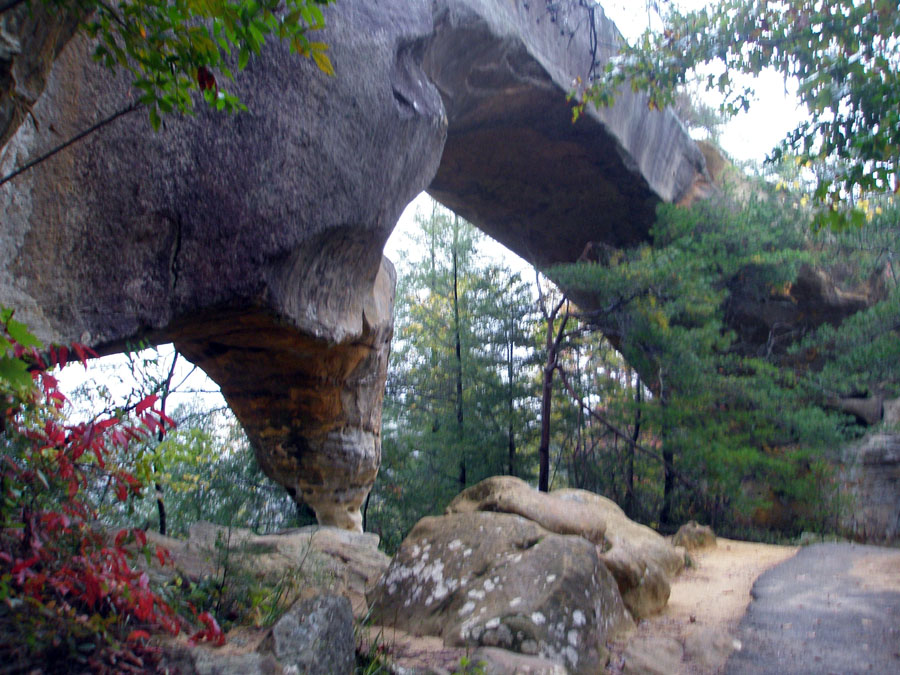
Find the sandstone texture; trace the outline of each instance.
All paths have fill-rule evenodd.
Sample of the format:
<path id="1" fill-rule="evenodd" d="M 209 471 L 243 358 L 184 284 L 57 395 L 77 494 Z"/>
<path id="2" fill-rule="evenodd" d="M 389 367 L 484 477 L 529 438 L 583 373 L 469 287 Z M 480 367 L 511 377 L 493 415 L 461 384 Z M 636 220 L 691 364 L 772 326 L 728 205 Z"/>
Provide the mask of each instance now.
<path id="1" fill-rule="evenodd" d="M 446 508 L 446 513 L 499 512 L 519 515 L 538 524 L 551 532 L 580 536 L 597 545 L 603 545 L 606 525 L 602 512 L 582 502 L 558 499 L 551 495 L 537 491 L 521 479 L 511 476 L 495 476 L 484 480 L 460 493 Z"/>
<path id="2" fill-rule="evenodd" d="M 199 107 L 196 117 L 167 117 L 159 133 L 153 133 L 143 111 L 127 115 L 0 189 L 3 230 L 0 239 L 0 303 L 10 307 L 46 341 L 82 341 L 103 352 L 121 349 L 128 340 L 172 341 L 216 380 L 250 436 L 265 472 L 316 509 L 321 523 L 359 530 L 359 507 L 373 482 L 380 462 L 380 408 L 392 323 L 393 269 L 382 257 L 382 248 L 404 206 L 429 184 L 437 168 L 447 129 L 441 99 L 421 69 L 420 43 L 432 33 L 431 3 L 424 0 L 373 4 L 363 0 L 347 0 L 328 9 L 324 40 L 339 76 L 328 77 L 307 60 L 290 54 L 287 45 L 273 43 L 238 76 L 234 88 L 251 110 L 227 117 Z M 34 109 L 37 128 L 29 117 L 4 148 L 0 164 L 4 173 L 131 103 L 128 83 L 93 64 L 86 40 L 76 37 L 62 52 Z"/>
<path id="3" fill-rule="evenodd" d="M 43 3 L 24 3 L 0 12 L 0 148 L 2 148 L 27 116 L 43 91 L 54 60 L 74 33 L 79 19 L 76 9 L 51 7 Z"/>
<path id="4" fill-rule="evenodd" d="M 704 158 L 671 112 L 650 112 L 645 95 L 623 91 L 612 108 L 590 110 L 574 125 L 566 96 L 574 89 L 576 78 L 588 81 L 592 63 L 600 70 L 615 51 L 621 35 L 599 6 L 590 9 L 575 1 L 437 0 L 434 4 L 434 33 L 425 50 L 424 68 L 444 100 L 449 125 L 447 141 L 439 169 L 428 191 L 432 196 L 529 261 L 541 266 L 576 260 L 591 241 L 620 247 L 646 240 L 659 200 L 680 201 L 704 175 Z M 589 47 L 592 22 L 599 50 L 593 56 Z"/>
<path id="5" fill-rule="evenodd" d="M 447 513 L 498 512 L 517 514 L 535 522 L 552 532 L 582 536 L 597 545 L 600 558 L 616 580 L 625 605 L 636 619 L 658 612 L 665 607 L 669 594 L 669 579 L 679 573 L 684 565 L 683 556 L 660 535 L 649 528 L 629 520 L 620 507 L 607 498 L 582 490 L 558 490 L 548 494 L 539 492 L 520 479 L 509 476 L 497 476 L 485 480 L 459 494 L 447 508 Z"/>
<path id="6" fill-rule="evenodd" d="M 842 487 L 847 498 L 846 512 L 842 523 L 845 531 L 854 538 L 869 543 L 891 544 L 900 541 L 900 433 L 872 433 L 858 443 L 847 448 L 844 454 L 844 464 L 841 474 Z"/>
<path id="7" fill-rule="evenodd" d="M 373 587 L 389 566 L 390 558 L 378 550 L 379 537 L 370 533 L 357 533 L 334 527 L 312 526 L 270 535 L 257 535 L 246 529 L 225 527 L 205 522 L 198 522 L 191 526 L 189 537 L 183 541 L 148 532 L 148 539 L 170 551 L 179 574 L 195 582 L 219 573 L 225 553 L 234 567 L 273 587 L 290 577 L 296 581 L 285 593 L 285 599 L 307 597 L 314 589 L 320 592 L 344 597 L 349 601 L 355 617 L 361 618 L 367 615 L 366 592 Z M 146 570 L 151 574 L 159 574 L 159 566 L 151 566 Z"/>
<path id="8" fill-rule="evenodd" d="M 708 526 L 701 525 L 692 520 L 682 525 L 673 537 L 672 542 L 673 545 L 682 547 L 688 551 L 695 551 L 716 546 L 716 537 L 712 529 Z"/>
<path id="9" fill-rule="evenodd" d="M 670 580 L 681 572 L 684 566 L 684 556 L 660 535 L 650 528 L 630 520 L 618 505 L 606 498 L 584 490 L 565 489 L 552 492 L 550 496 L 572 503 L 588 506 L 606 521 L 606 530 L 600 558 L 616 579 L 624 602 L 635 618 L 643 618 L 661 611 L 667 603 L 670 592 Z"/>
<path id="10" fill-rule="evenodd" d="M 596 546 L 582 537 L 557 535 L 520 516 L 502 513 L 471 512 L 422 519 L 404 541 L 383 578 L 369 596 L 374 621 L 385 626 L 441 638 L 448 646 L 497 647 L 550 660 L 576 673 L 598 673 L 605 663 L 605 641 L 633 626 L 614 581 L 597 556 Z"/>
<path id="11" fill-rule="evenodd" d="M 131 112 L 0 188 L 0 304 L 10 307 L 46 342 L 84 342 L 104 354 L 141 340 L 173 343 L 216 381 L 245 428 L 265 472 L 315 509 L 321 524 L 359 530 L 361 506 L 380 465 L 380 412 L 392 323 L 393 269 L 380 253 L 403 207 L 424 188 L 525 257 L 541 264 L 577 259 L 591 241 L 621 246 L 645 239 L 659 200 L 683 200 L 703 176 L 703 157 L 672 114 L 648 111 L 644 97 L 624 91 L 615 107 L 587 113 L 573 126 L 566 98 L 576 77 L 584 78 L 611 55 L 619 36 L 600 8 L 588 9 L 573 0 L 550 4 L 520 0 L 343 0 L 325 9 L 327 29 L 316 37 L 327 43 L 337 76 L 329 77 L 279 43 L 267 44 L 232 86 L 250 110 L 226 117 L 199 105 L 196 117 L 169 116 L 154 134 L 143 111 Z M 26 17 L 18 10 L 3 15 L 0 36 L 0 172 L 6 173 L 133 103 L 129 82 L 95 65 L 85 38 L 70 39 L 75 19 L 40 11 Z M 590 21 L 600 37 L 598 54 L 588 53 Z"/>
<path id="12" fill-rule="evenodd" d="M 285 668 L 309 675 L 352 675 L 355 667 L 355 645 L 353 615 L 347 598 L 325 595 L 320 595 L 298 603 L 276 623 L 272 631 L 273 650 L 276 657 Z"/>

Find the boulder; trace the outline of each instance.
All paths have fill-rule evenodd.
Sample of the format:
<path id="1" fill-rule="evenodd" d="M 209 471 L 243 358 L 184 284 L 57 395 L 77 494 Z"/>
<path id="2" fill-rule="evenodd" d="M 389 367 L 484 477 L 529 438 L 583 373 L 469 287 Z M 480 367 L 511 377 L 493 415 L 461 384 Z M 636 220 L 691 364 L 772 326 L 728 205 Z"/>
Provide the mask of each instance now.
<path id="1" fill-rule="evenodd" d="M 486 479 L 460 493 L 446 508 L 446 513 L 499 512 L 519 515 L 540 525 L 551 532 L 581 536 L 598 545 L 603 543 L 606 522 L 601 513 L 587 505 L 574 500 L 565 500 L 537 491 L 521 479 L 511 476 L 494 476 Z"/>
<path id="2" fill-rule="evenodd" d="M 502 649 L 491 647 L 481 647 L 475 651 L 469 661 L 473 664 L 483 668 L 483 672 L 493 675 L 567 675 L 567 669 L 560 664 L 551 662 L 538 657 L 518 654 Z"/>
<path id="3" fill-rule="evenodd" d="M 577 673 L 597 673 L 606 661 L 605 641 L 633 626 L 613 578 L 599 560 L 595 545 L 580 537 L 555 534 L 520 516 L 501 513 L 471 512 L 421 519 L 404 541 L 389 568 L 369 597 L 374 622 L 410 632 L 441 637 L 448 646 L 497 647 L 554 661 Z"/>
<path id="4" fill-rule="evenodd" d="M 693 551 L 716 546 L 716 537 L 712 529 L 708 526 L 701 525 L 692 520 L 682 525 L 673 537 L 672 542 L 673 545 L 682 547 L 688 551 Z"/>
<path id="5" fill-rule="evenodd" d="M 625 604 L 637 619 L 662 611 L 668 601 L 670 590 L 669 580 L 681 572 L 684 566 L 684 557 L 660 535 L 650 528 L 630 520 L 618 505 L 606 498 L 584 490 L 565 489 L 552 492 L 552 496 L 564 501 L 582 504 L 591 508 L 607 525 L 600 558 L 616 579 Z"/>
<path id="6" fill-rule="evenodd" d="M 900 433 L 873 433 L 847 448 L 844 454 L 844 463 L 840 473 L 842 488 L 847 504 L 842 521 L 843 530 L 855 539 L 868 543 L 886 544 L 895 543 L 900 539 Z"/>
<path id="7" fill-rule="evenodd" d="M 624 654 L 625 662 L 623 671 L 624 675 L 671 675 L 680 671 L 683 653 L 683 648 L 680 642 L 674 638 L 664 637 L 644 637 L 633 639 L 629 644 Z"/>
<path id="8" fill-rule="evenodd" d="M 312 526 L 270 535 L 257 535 L 246 529 L 225 527 L 199 521 L 191 526 L 189 538 L 186 542 L 147 533 L 154 542 L 170 550 L 179 572 L 193 581 L 215 573 L 223 551 L 228 549 L 230 562 L 269 583 L 278 583 L 289 573 L 302 579 L 302 587 L 295 590 L 300 595 L 316 592 L 324 592 L 345 597 L 350 601 L 355 617 L 364 617 L 368 611 L 365 595 L 375 584 L 389 566 L 390 558 L 378 550 L 379 538 L 376 534 L 351 532 L 340 528 Z"/>
<path id="9" fill-rule="evenodd" d="M 273 651 L 280 663 L 287 669 L 310 675 L 352 675 L 355 667 L 355 645 L 353 616 L 349 602 L 343 597 L 320 595 L 298 603 L 274 625 L 272 632 Z"/>

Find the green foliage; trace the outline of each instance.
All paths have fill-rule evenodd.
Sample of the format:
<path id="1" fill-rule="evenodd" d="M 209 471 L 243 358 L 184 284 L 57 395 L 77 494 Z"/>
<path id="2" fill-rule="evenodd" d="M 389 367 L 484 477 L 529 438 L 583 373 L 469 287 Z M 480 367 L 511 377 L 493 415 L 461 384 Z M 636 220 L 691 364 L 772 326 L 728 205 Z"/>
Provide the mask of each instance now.
<path id="1" fill-rule="evenodd" d="M 514 471 L 527 476 L 530 471 L 526 448 L 533 431 L 533 411 L 527 404 L 534 385 L 526 362 L 530 340 L 527 323 L 534 308 L 527 284 L 503 266 L 482 264 L 476 251 L 479 236 L 472 226 L 437 210 L 430 218 L 419 219 L 418 248 L 422 253 L 418 259 L 401 261 L 395 307 L 395 332 L 384 406 L 382 467 L 366 513 L 367 528 L 381 535 L 385 549 L 392 552 L 419 517 L 440 512 L 460 490 L 488 476 L 508 472 L 511 453 Z M 459 336 L 459 355 L 455 347 Z"/>
<path id="2" fill-rule="evenodd" d="M 244 109 L 243 103 L 221 86 L 220 79 L 233 79 L 232 69 L 242 70 L 270 37 L 288 42 L 292 52 L 311 58 L 323 72 L 333 76 L 334 69 L 326 53 L 328 45 L 310 39 L 310 33 L 325 27 L 321 8 L 333 0 L 157 0 L 122 0 L 112 3 L 95 0 L 43 0 L 85 17 L 83 25 L 88 35 L 96 39 L 95 59 L 112 70 L 123 69 L 129 72 L 139 93 L 137 100 L 147 107 L 153 128 L 159 128 L 162 114 L 174 112 L 189 113 L 193 107 L 191 92 L 200 91 L 208 104 L 218 110 L 231 111 Z"/>
<path id="3" fill-rule="evenodd" d="M 664 19 L 664 28 L 659 32 L 648 31 L 633 45 L 625 44 L 595 81 L 587 83 L 582 100 L 599 105 L 610 105 L 623 85 L 649 94 L 650 108 L 661 108 L 675 102 L 678 89 L 700 73 L 708 90 L 718 90 L 723 97 L 722 112 L 732 115 L 749 108 L 754 94 L 752 86 L 741 85 L 739 75 L 756 76 L 767 67 L 799 82 L 798 95 L 811 117 L 791 132 L 772 156 L 776 160 L 790 152 L 804 164 L 825 163 L 829 169 L 818 173 L 814 196 L 820 206 L 816 224 L 839 227 L 849 223 L 859 225 L 865 216 L 846 200 L 855 195 L 897 191 L 900 181 L 898 162 L 900 146 L 900 16 L 894 0 L 825 0 L 813 3 L 802 0 L 791 0 L 775 3 L 758 0 L 725 0 L 695 11 L 683 12 L 673 9 Z"/>
<path id="4" fill-rule="evenodd" d="M 690 209 L 661 206 L 652 244 L 616 254 L 606 265 L 584 264 L 562 267 L 552 272 L 568 288 L 593 296 L 593 304 L 605 310 L 591 316 L 591 322 L 616 340 L 626 360 L 640 372 L 654 393 L 640 411 L 645 425 L 658 437 L 661 452 L 668 453 L 681 480 L 668 497 L 677 501 L 677 520 L 700 516 L 708 522 L 732 522 L 777 498 L 803 504 L 795 525 L 825 526 L 819 506 L 831 478 L 820 460 L 845 439 L 845 418 L 822 409 L 821 379 L 834 382 L 855 372 L 863 380 L 875 369 L 883 369 L 896 350 L 896 305 L 889 301 L 849 320 L 837 333 L 857 335 L 856 347 L 815 374 L 784 367 L 771 348 L 762 354 L 726 328 L 729 314 L 740 310 L 732 293 L 739 288 L 744 297 L 775 297 L 785 285 L 793 281 L 800 265 L 814 260 L 795 210 L 772 197 L 755 199 L 740 208 L 726 201 L 709 201 Z M 816 339 L 834 343 L 830 326 Z M 765 485 L 769 489 L 755 492 L 747 484 Z M 850 345 L 833 343 L 838 350 Z"/>

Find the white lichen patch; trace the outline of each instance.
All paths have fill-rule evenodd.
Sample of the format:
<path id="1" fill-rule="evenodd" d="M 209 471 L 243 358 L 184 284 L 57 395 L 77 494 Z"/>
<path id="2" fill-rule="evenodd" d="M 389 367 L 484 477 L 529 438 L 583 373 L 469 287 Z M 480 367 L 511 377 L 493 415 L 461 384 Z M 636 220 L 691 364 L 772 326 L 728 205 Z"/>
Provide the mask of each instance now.
<path id="1" fill-rule="evenodd" d="M 494 590 L 495 588 L 495 583 L 494 581 L 490 579 L 486 579 L 483 584 L 485 591 L 490 592 Z"/>
<path id="2" fill-rule="evenodd" d="M 476 605 L 473 601 L 467 601 L 458 612 L 458 616 L 464 616 L 467 614 L 471 613 L 474 609 Z"/>
<path id="3" fill-rule="evenodd" d="M 521 603 L 522 599 L 521 597 L 514 597 L 509 603 L 509 607 L 515 607 L 519 605 Z"/>
<path id="4" fill-rule="evenodd" d="M 567 640 L 569 644 L 573 647 L 578 647 L 579 637 L 578 632 L 574 629 L 570 629 L 567 634 Z"/>
<path id="5" fill-rule="evenodd" d="M 449 543 L 447 547 L 448 551 L 455 551 L 462 547 L 462 541 L 459 539 L 455 539 Z"/>
<path id="6" fill-rule="evenodd" d="M 463 557 L 469 557 L 472 553 L 472 549 L 470 548 L 468 548 L 463 551 Z"/>
<path id="7" fill-rule="evenodd" d="M 546 583 L 553 583 L 556 579 L 557 578 L 555 574 L 549 574 L 546 578 Z"/>
<path id="8" fill-rule="evenodd" d="M 584 614 L 581 610 L 577 609 L 573 612 L 572 618 L 573 617 L 574 626 L 578 627 L 582 626 L 586 624 L 586 618 Z"/>
<path id="9" fill-rule="evenodd" d="M 543 625 L 546 621 L 546 617 L 540 612 L 535 612 L 530 615 L 531 622 L 537 625 Z"/>
<path id="10" fill-rule="evenodd" d="M 484 591 L 477 589 L 472 589 L 467 592 L 467 597 L 474 598 L 478 600 L 483 600 L 486 595 Z"/>
<path id="11" fill-rule="evenodd" d="M 485 628 L 489 630 L 497 628 L 500 626 L 500 618 L 496 617 L 489 620 L 485 623 Z"/>

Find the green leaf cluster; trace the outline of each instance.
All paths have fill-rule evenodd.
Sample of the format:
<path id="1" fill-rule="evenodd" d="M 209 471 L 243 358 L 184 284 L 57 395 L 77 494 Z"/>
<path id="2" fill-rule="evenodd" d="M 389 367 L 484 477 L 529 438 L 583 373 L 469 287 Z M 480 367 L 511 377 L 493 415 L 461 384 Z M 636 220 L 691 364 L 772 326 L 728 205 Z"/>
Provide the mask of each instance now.
<path id="1" fill-rule="evenodd" d="M 721 110 L 730 116 L 749 109 L 756 92 L 740 76 L 755 76 L 770 68 L 798 82 L 797 94 L 809 113 L 809 120 L 797 126 L 771 154 L 775 161 L 789 153 L 805 164 L 821 163 L 830 169 L 818 173 L 814 194 L 818 206 L 817 225 L 837 227 L 860 224 L 860 213 L 847 203 L 854 195 L 897 192 L 900 181 L 900 15 L 894 0 L 783 0 L 724 0 L 695 11 L 667 13 L 662 31 L 647 31 L 633 44 L 625 44 L 594 81 L 586 83 L 581 101 L 609 106 L 623 86 L 648 93 L 648 106 L 659 109 L 675 103 L 678 90 L 699 74 L 708 88 L 722 94 Z"/>
<path id="2" fill-rule="evenodd" d="M 87 33 L 97 41 L 93 58 L 112 70 L 123 69 L 130 73 L 138 93 L 138 101 L 146 106 L 154 129 L 159 127 L 162 115 L 174 112 L 189 113 L 193 110 L 192 92 L 200 91 L 207 104 L 220 111 L 245 110 L 244 104 L 224 87 L 224 80 L 233 80 L 233 69 L 244 70 L 252 55 L 259 54 L 268 37 L 287 41 L 292 52 L 312 59 L 323 72 L 333 76 L 334 70 L 325 43 L 312 39 L 311 34 L 326 26 L 321 8 L 334 0 L 170 0 L 122 0 L 112 3 L 95 0 L 46 0 L 66 10 L 73 10 L 85 17 L 83 25 Z"/>

